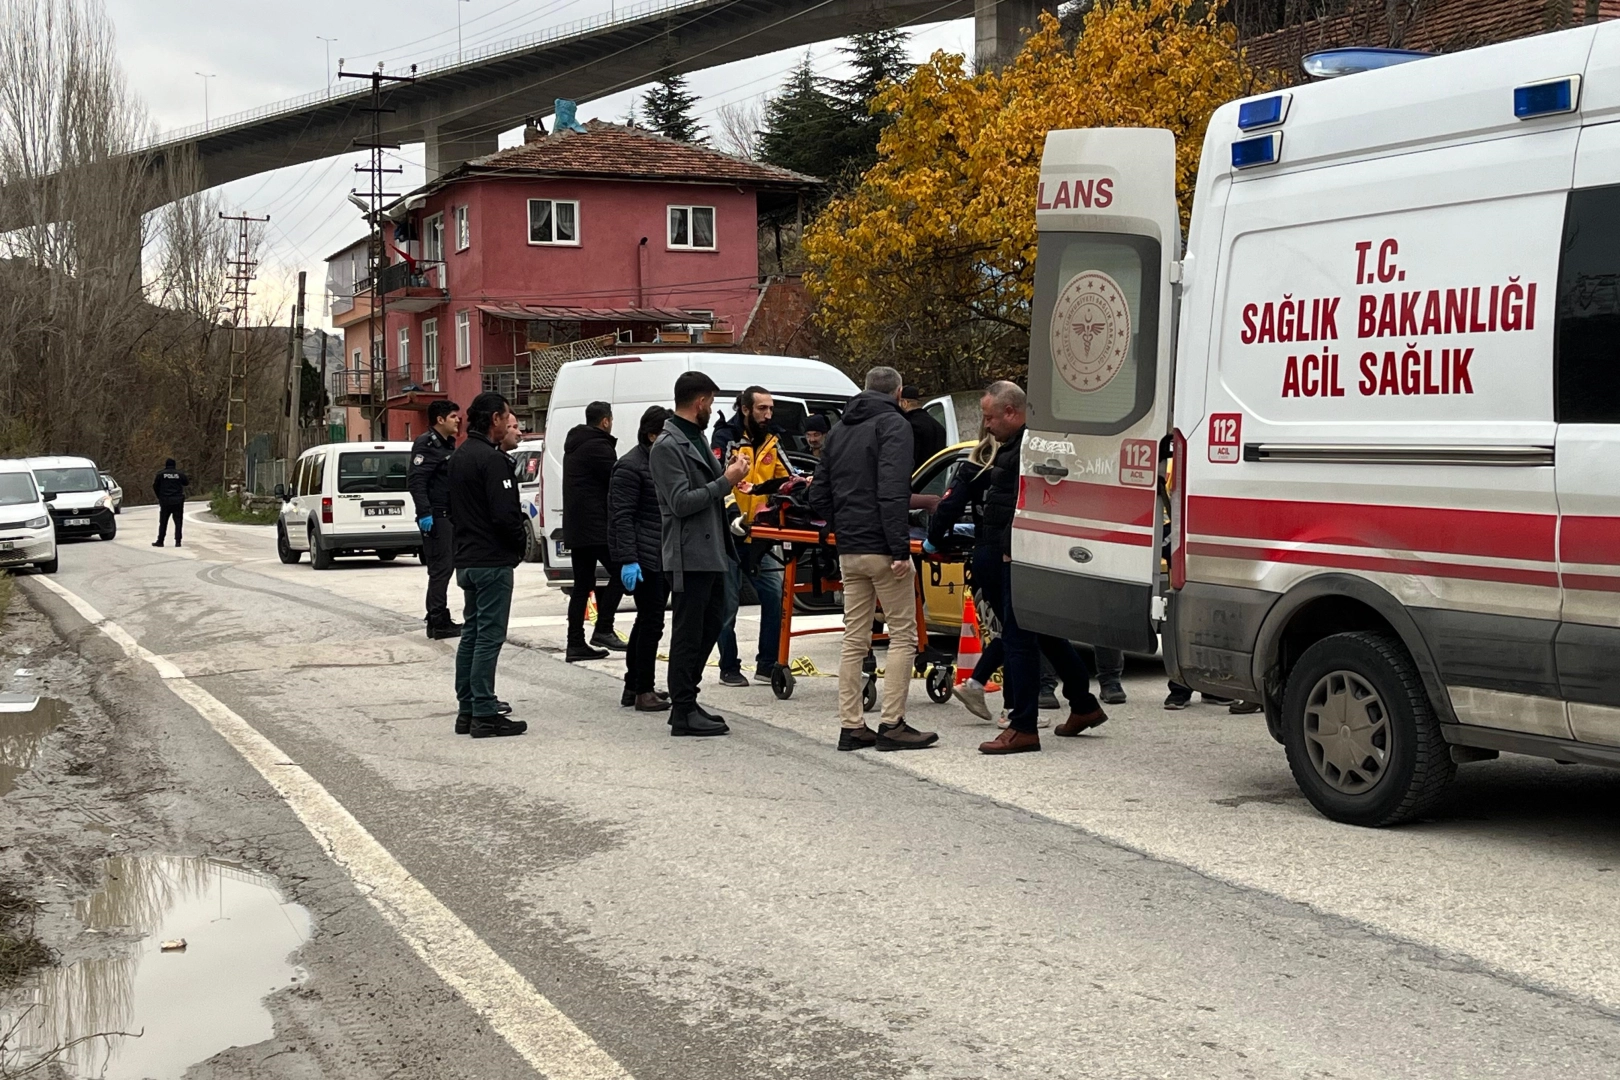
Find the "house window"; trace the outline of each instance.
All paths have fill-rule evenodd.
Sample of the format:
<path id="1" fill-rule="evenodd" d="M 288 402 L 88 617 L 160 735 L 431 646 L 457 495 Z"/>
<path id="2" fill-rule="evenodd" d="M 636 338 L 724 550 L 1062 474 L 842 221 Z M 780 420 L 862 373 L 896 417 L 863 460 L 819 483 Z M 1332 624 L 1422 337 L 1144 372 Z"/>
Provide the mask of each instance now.
<path id="1" fill-rule="evenodd" d="M 464 309 L 456 313 L 456 320 L 455 363 L 457 368 L 465 368 L 471 365 L 470 332 L 470 310 Z"/>
<path id="2" fill-rule="evenodd" d="M 471 239 L 470 234 L 469 208 L 465 204 L 455 208 L 454 214 L 456 250 L 460 251 L 469 248 Z"/>
<path id="3" fill-rule="evenodd" d="M 439 359 L 437 319 L 427 319 L 422 322 L 423 342 L 422 380 L 424 384 L 432 390 L 437 390 L 439 376 L 438 369 Z"/>
<path id="4" fill-rule="evenodd" d="M 409 327 L 402 327 L 398 329 L 397 340 L 397 366 L 399 374 L 403 379 L 408 379 L 410 369 L 409 360 Z"/>
<path id="5" fill-rule="evenodd" d="M 713 250 L 715 246 L 715 208 L 702 206 L 669 206 L 668 211 L 669 232 L 668 237 L 668 247 L 696 250 Z"/>
<path id="6" fill-rule="evenodd" d="M 532 199 L 528 201 L 529 213 L 529 244 L 579 245 L 578 214 L 578 201 Z"/>
<path id="7" fill-rule="evenodd" d="M 434 262 L 442 262 L 444 251 L 443 245 L 444 231 L 443 214 L 437 214 L 423 221 L 423 261 Z"/>

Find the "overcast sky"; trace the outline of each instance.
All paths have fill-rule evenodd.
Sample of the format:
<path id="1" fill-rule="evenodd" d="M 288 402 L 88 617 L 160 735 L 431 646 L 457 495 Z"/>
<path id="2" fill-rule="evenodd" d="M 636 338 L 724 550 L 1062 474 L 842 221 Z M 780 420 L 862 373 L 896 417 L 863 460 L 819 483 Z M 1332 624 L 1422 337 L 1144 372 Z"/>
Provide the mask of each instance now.
<path id="1" fill-rule="evenodd" d="M 288 0 L 264 5 L 233 0 L 103 0 L 117 31 L 119 53 L 130 83 L 161 130 L 203 122 L 205 83 L 209 118 L 215 119 L 322 88 L 341 57 L 351 70 L 369 68 L 382 59 L 390 64 L 420 62 L 456 52 L 458 8 L 464 49 L 528 35 L 606 11 L 607 0 Z M 271 216 L 264 262 L 255 288 L 262 306 L 287 309 L 299 269 L 309 271 L 311 325 L 327 325 L 323 307 L 324 257 L 363 233 L 363 225 L 343 195 L 357 184 L 349 156 L 289 168 L 228 184 L 220 190 L 234 211 Z M 689 78 L 701 120 L 709 121 L 721 105 L 773 93 L 804 51 L 793 50 L 698 72 Z M 912 56 L 920 61 L 937 49 L 968 52 L 973 42 L 970 19 L 917 29 L 912 36 Z M 622 120 L 639 90 L 581 103 L 580 117 Z M 404 191 L 422 183 L 422 146 L 408 145 L 398 152 Z M 836 41 L 812 47 L 816 71 L 831 77 L 841 73 Z M 503 147 L 519 138 L 515 131 L 502 137 Z"/>

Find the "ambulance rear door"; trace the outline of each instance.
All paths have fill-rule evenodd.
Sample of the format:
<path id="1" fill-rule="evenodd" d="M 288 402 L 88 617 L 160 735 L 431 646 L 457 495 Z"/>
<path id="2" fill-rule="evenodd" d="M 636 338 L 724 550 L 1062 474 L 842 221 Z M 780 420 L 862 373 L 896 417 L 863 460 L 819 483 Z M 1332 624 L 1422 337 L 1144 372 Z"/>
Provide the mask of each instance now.
<path id="1" fill-rule="evenodd" d="M 1013 533 L 1013 596 L 1021 626 L 1088 644 L 1153 652 L 1163 513 L 1159 496 L 1160 445 L 1169 428 L 1174 309 L 1172 279 L 1182 253 L 1175 189 L 1175 142 L 1171 133 L 1160 128 L 1051 131 L 1045 144 L 1037 202 L 1038 251 L 1031 325 L 1028 432 L 1023 446 L 1020 500 Z"/>

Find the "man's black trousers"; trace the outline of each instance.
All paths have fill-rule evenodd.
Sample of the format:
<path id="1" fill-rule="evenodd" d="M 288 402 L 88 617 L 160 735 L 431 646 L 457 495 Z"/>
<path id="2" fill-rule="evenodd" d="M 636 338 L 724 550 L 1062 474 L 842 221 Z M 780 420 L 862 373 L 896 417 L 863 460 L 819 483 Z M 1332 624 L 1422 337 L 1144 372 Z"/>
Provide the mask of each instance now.
<path id="1" fill-rule="evenodd" d="M 656 664 L 658 646 L 665 628 L 665 608 L 670 594 L 669 577 L 660 571 L 645 571 L 634 593 L 636 616 L 628 640 L 625 683 L 627 690 L 636 694 L 654 692 Z"/>
<path id="2" fill-rule="evenodd" d="M 426 615 L 428 623 L 439 624 L 451 621 L 447 600 L 447 586 L 454 572 L 454 546 L 453 527 L 446 512 L 434 511 L 432 531 L 422 536 L 423 562 L 427 569 Z"/>
<path id="3" fill-rule="evenodd" d="M 726 574 L 722 572 L 687 572 L 682 575 L 682 590 L 675 593 L 674 615 L 669 668 L 669 691 L 675 716 L 690 713 L 696 704 L 702 673 L 708 657 L 714 648 L 727 615 L 726 592 Z"/>
<path id="4" fill-rule="evenodd" d="M 613 631 L 616 612 L 623 594 L 618 564 L 612 562 L 607 545 L 593 545 L 571 550 L 572 578 L 573 585 L 568 608 L 567 642 L 571 645 L 585 644 L 585 616 L 589 595 L 594 587 L 597 599 L 596 633 L 609 633 Z M 599 563 L 604 568 L 608 580 L 606 585 L 596 585 L 596 567 Z"/>
<path id="5" fill-rule="evenodd" d="M 157 542 L 160 546 L 165 538 L 171 518 L 174 526 L 174 537 L 176 546 L 180 546 L 182 539 L 184 501 L 165 501 L 160 503 L 160 521 Z"/>

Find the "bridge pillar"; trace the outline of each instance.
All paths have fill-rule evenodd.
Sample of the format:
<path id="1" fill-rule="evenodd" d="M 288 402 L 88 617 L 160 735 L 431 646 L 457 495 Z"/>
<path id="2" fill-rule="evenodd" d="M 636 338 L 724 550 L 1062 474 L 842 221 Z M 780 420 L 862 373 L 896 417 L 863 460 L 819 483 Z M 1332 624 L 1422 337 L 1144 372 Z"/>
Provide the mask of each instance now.
<path id="1" fill-rule="evenodd" d="M 430 182 L 469 160 L 493 154 L 498 150 L 498 131 L 484 130 L 488 125 L 476 124 L 461 128 L 430 121 L 426 126 L 425 139 L 425 177 Z"/>
<path id="2" fill-rule="evenodd" d="M 979 70 L 987 70 L 998 67 L 1012 58 L 1017 52 L 1031 29 L 1037 25 L 1039 13 L 1043 11 L 1056 12 L 1057 4 L 1051 0 L 975 0 L 976 63 Z"/>

